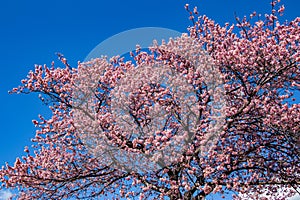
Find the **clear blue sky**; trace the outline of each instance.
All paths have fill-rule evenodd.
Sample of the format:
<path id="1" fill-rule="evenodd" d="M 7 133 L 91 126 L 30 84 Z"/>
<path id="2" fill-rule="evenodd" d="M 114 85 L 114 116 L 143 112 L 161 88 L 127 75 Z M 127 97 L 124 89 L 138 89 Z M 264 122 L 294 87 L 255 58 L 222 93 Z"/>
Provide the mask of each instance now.
<path id="1" fill-rule="evenodd" d="M 121 0 L 112 0 L 108 1 L 98 0 L 88 0 L 84 1 L 74 0 L 58 0 L 44 1 L 30 0 L 26 1 L 20 0 L 11 0 L 9 1 L 0 1 L 0 65 L 1 71 L 0 76 L 0 123 L 1 127 L 0 134 L 0 166 L 6 161 L 13 163 L 16 157 L 23 155 L 23 147 L 31 144 L 30 140 L 35 134 L 35 129 L 31 121 L 40 113 L 47 114 L 47 107 L 42 105 L 35 95 L 9 95 L 8 90 L 19 85 L 21 79 L 25 77 L 28 71 L 34 68 L 34 64 L 50 64 L 53 59 L 58 63 L 55 52 L 61 52 L 67 57 L 72 66 L 76 66 L 77 60 L 82 61 L 93 48 L 102 41 L 113 35 L 126 30 L 141 27 L 159 27 L 168 28 L 182 32 L 186 32 L 186 28 L 191 24 L 188 18 L 188 14 L 184 8 L 185 3 L 198 6 L 199 13 L 207 15 L 222 24 L 228 21 L 234 23 L 234 12 L 241 17 L 255 10 L 259 13 L 263 13 L 270 9 L 269 0 L 189 0 L 154 0 L 150 1 L 136 0 L 125 1 Z M 285 19 L 291 20 L 299 15 L 300 1 L 296 0 L 282 0 L 286 8 Z"/>

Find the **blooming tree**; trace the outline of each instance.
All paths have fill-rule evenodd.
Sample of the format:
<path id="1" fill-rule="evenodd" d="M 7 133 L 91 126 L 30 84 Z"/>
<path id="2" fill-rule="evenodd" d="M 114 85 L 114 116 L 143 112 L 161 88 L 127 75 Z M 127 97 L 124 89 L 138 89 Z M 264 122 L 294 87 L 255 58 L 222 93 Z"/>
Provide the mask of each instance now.
<path id="1" fill-rule="evenodd" d="M 300 90 L 300 35 L 299 18 L 289 22 L 280 23 L 278 17 L 283 13 L 284 7 L 279 7 L 273 0 L 271 13 L 262 18 L 253 13 L 249 18 L 237 19 L 237 24 L 221 26 L 205 16 L 199 16 L 196 8 L 192 11 L 186 6 L 194 25 L 189 28 L 189 33 L 160 45 L 156 44 L 149 48 L 149 52 L 143 52 L 138 48 L 132 55 L 133 60 L 127 61 L 117 56 L 108 60 L 104 57 L 84 63 L 78 63 L 78 68 L 72 68 L 61 54 L 57 54 L 65 67 L 61 68 L 42 66 L 36 66 L 18 88 L 12 90 L 16 93 L 39 93 L 42 101 L 48 104 L 53 116 L 49 119 L 39 116 L 39 120 L 32 120 L 38 129 L 33 140 L 35 152 L 25 146 L 26 156 L 16 159 L 14 166 L 6 165 L 0 171 L 0 178 L 3 187 L 19 189 L 18 198 L 23 199 L 65 199 L 73 197 L 78 198 L 127 199 L 204 199 L 208 194 L 219 193 L 224 194 L 229 191 L 235 193 L 234 198 L 258 199 L 263 192 L 265 199 L 285 199 L 294 195 L 300 183 L 300 124 L 300 105 L 295 99 L 293 92 Z"/>

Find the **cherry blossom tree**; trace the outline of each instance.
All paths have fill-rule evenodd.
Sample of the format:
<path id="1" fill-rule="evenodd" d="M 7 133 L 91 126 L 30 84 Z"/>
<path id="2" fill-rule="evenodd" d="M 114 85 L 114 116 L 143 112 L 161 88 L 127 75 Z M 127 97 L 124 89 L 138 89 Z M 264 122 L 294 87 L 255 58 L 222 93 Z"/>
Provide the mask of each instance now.
<path id="1" fill-rule="evenodd" d="M 197 8 L 190 10 L 189 5 L 185 6 L 193 23 L 188 33 L 160 45 L 154 43 L 147 53 L 138 48 L 132 54 L 133 59 L 128 61 L 117 56 L 108 60 L 104 57 L 95 59 L 85 63 L 78 63 L 78 68 L 72 68 L 62 54 L 57 54 L 65 67 L 36 66 L 18 88 L 13 89 L 12 93 L 38 93 L 42 101 L 49 106 L 53 116 L 49 119 L 39 116 L 39 120 L 32 120 L 37 129 L 33 148 L 25 147 L 26 156 L 16 159 L 14 166 L 8 164 L 0 170 L 1 187 L 19 190 L 18 199 L 66 199 L 70 198 L 105 199 L 189 199 L 202 200 L 210 194 L 232 192 L 235 199 L 258 199 L 262 193 L 265 199 L 285 199 L 299 193 L 300 175 L 300 135 L 300 105 L 293 93 L 300 90 L 300 26 L 300 17 L 288 22 L 281 23 L 279 17 L 283 14 L 284 6 L 279 6 L 276 1 L 272 1 L 272 12 L 261 17 L 254 13 L 248 18 L 236 19 L 236 24 L 222 26 L 205 16 L 198 16 Z"/>

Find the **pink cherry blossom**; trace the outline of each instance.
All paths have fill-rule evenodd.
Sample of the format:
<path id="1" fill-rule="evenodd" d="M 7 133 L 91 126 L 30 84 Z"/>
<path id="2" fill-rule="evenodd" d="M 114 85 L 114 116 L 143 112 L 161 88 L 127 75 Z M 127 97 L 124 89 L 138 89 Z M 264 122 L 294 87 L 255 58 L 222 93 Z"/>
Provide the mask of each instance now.
<path id="1" fill-rule="evenodd" d="M 48 120 L 42 116 L 32 122 L 37 128 L 32 148 L 25 147 L 25 157 L 17 158 L 13 166 L 8 164 L 0 170 L 1 188 L 19 189 L 18 199 L 67 199 L 71 198 L 110 199 L 194 199 L 202 200 L 208 195 L 218 192 L 222 194 L 233 190 L 235 199 L 258 199 L 262 193 L 265 199 L 287 199 L 295 194 L 300 183 L 300 104 L 293 92 L 300 90 L 300 17 L 288 22 L 281 23 L 279 19 L 285 7 L 278 5 L 279 1 L 272 1 L 272 12 L 256 20 L 256 13 L 252 13 L 249 18 L 237 19 L 236 24 L 222 26 L 205 16 L 198 16 L 196 7 L 192 12 L 187 3 L 185 7 L 193 24 L 189 29 L 189 33 L 160 45 L 156 44 L 149 48 L 150 52 L 143 52 L 138 45 L 136 52 L 131 52 L 133 58 L 130 62 L 117 56 L 108 60 L 104 57 L 95 59 L 85 63 L 78 63 L 78 67 L 72 68 L 63 54 L 57 54 L 64 67 L 46 66 L 37 65 L 34 70 L 29 72 L 27 78 L 21 81 L 21 86 L 12 90 L 13 93 L 39 93 L 41 101 L 48 105 L 52 115 Z M 115 105 L 124 105 L 118 110 Z M 123 111 L 130 115 L 120 115 Z"/>

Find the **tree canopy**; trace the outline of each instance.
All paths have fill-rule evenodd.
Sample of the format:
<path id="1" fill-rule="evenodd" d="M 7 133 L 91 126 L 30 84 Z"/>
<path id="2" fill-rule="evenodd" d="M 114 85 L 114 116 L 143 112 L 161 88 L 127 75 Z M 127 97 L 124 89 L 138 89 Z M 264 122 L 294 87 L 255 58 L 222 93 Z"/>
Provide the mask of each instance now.
<path id="1" fill-rule="evenodd" d="M 78 63 L 78 67 L 72 68 L 62 54 L 57 54 L 65 67 L 36 66 L 18 88 L 12 89 L 13 93 L 38 93 L 42 101 L 48 105 L 52 113 L 52 118 L 46 119 L 42 116 L 32 122 L 38 127 L 33 139 L 35 151 L 25 147 L 26 156 L 16 159 L 14 166 L 6 165 L 0 171 L 0 180 L 5 188 L 19 188 L 18 199 L 65 199 L 73 197 L 80 199 L 123 199 L 203 199 L 208 195 L 217 192 L 223 194 L 229 191 L 233 192 L 236 199 L 243 198 L 242 194 L 246 194 L 247 199 L 258 199 L 262 193 L 269 199 L 284 199 L 295 194 L 300 183 L 300 134 L 300 105 L 293 93 L 300 90 L 300 36 L 299 17 L 292 21 L 280 22 L 279 18 L 285 8 L 272 0 L 272 12 L 262 17 L 254 13 L 242 19 L 236 18 L 236 24 L 219 25 L 207 16 L 199 16 L 196 8 L 190 10 L 189 5 L 185 5 L 193 25 L 188 28 L 189 33 L 170 40 L 160 45 L 156 43 L 147 51 L 143 51 L 137 47 L 136 51 L 131 53 L 132 60 L 126 60 L 118 56 L 108 59 L 104 57 L 95 59 L 85 63 Z"/>

